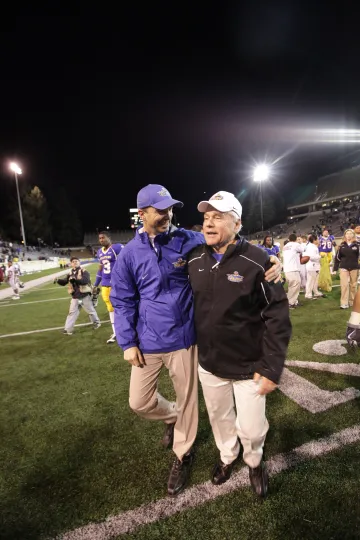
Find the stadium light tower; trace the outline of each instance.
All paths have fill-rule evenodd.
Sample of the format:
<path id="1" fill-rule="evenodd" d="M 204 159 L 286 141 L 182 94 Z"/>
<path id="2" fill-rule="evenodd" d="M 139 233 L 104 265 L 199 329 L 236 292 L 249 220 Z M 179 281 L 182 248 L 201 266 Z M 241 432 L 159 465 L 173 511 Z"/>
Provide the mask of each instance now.
<path id="1" fill-rule="evenodd" d="M 18 182 L 18 175 L 22 175 L 22 171 L 20 167 L 15 163 L 11 163 L 10 165 L 10 169 L 14 172 L 16 184 L 18 200 L 20 218 L 22 235 L 24 247 L 26 248 L 26 240 L 24 227 L 22 211 L 21 204 L 19 189 Z"/>
<path id="2" fill-rule="evenodd" d="M 259 182 L 260 190 L 260 196 L 261 218 L 261 223 L 262 231 L 264 231 L 263 216 L 263 208 L 262 187 L 262 182 L 268 180 L 270 174 L 270 170 L 269 166 L 265 164 L 260 164 L 262 165 L 258 165 L 254 168 L 253 179 L 255 182 Z"/>

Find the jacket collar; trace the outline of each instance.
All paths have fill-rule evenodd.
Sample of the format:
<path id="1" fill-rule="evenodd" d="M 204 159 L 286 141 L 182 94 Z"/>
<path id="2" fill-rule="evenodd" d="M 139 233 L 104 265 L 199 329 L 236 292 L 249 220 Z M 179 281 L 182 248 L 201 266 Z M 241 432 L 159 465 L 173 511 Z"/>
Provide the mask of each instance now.
<path id="1" fill-rule="evenodd" d="M 162 246 L 165 245 L 169 248 L 177 252 L 181 252 L 185 239 L 185 237 L 181 230 L 176 227 L 171 225 L 170 229 L 166 232 L 160 234 L 155 237 L 155 243 Z M 135 238 L 143 244 L 150 244 L 148 233 L 144 231 L 142 231 L 143 227 L 142 226 L 137 229 Z"/>
<path id="2" fill-rule="evenodd" d="M 223 255 L 221 263 L 222 261 L 231 257 L 235 254 L 238 255 L 245 252 L 247 248 L 247 241 L 242 237 L 241 237 L 237 240 L 236 244 L 231 244 L 227 247 L 226 251 Z M 205 245 L 205 249 L 210 256 L 212 256 L 214 252 L 213 248 L 209 246 Z"/>

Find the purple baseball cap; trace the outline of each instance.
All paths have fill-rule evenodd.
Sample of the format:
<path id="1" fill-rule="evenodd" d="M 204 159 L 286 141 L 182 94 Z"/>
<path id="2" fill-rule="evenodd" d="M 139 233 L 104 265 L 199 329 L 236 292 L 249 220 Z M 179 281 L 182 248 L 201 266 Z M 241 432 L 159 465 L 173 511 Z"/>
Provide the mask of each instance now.
<path id="1" fill-rule="evenodd" d="M 159 210 L 164 210 L 169 207 L 174 206 L 183 207 L 183 202 L 173 199 L 167 189 L 161 185 L 153 184 L 149 184 L 143 188 L 138 192 L 137 199 L 137 208 L 142 209 L 150 206 L 155 208 Z"/>

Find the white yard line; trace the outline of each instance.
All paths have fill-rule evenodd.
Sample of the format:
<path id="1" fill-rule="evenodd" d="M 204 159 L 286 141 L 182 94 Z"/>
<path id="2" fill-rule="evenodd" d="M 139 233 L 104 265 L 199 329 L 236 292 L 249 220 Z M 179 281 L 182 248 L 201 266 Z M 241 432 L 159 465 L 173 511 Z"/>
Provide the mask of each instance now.
<path id="1" fill-rule="evenodd" d="M 7 304 L 0 304 L 0 307 L 5 307 L 16 306 L 23 305 L 21 306 L 27 305 L 40 303 L 57 301 L 62 300 L 68 300 L 71 298 L 69 297 L 64 297 L 60 298 L 56 298 L 43 300 L 39 300 L 26 302 L 20 302 L 15 300 L 11 303 Z"/>
<path id="2" fill-rule="evenodd" d="M 30 331 L 16 333 L 10 334 L 0 335 L 0 339 L 5 338 L 17 337 L 20 336 L 46 332 L 52 331 L 63 330 L 65 326 L 59 326 L 61 327 L 56 327 L 43 329 L 39 329 Z M 93 323 L 83 323 L 75 325 L 75 327 L 81 327 L 93 325 Z M 110 323 L 110 319 L 105 321 L 101 321 L 100 320 L 101 324 Z"/>
<path id="3" fill-rule="evenodd" d="M 360 397 L 360 390 L 353 388 L 347 388 L 341 391 L 330 391 L 324 390 L 297 374 L 285 368 L 282 374 L 280 384 L 280 391 L 302 408 L 314 414 L 325 411 L 335 406 Z"/>
<path id="4" fill-rule="evenodd" d="M 192 508 L 198 507 L 221 496 L 231 493 L 241 488 L 249 485 L 248 470 L 245 466 L 240 471 L 233 475 L 229 481 L 220 486 L 214 486 L 210 481 L 193 486 L 174 499 L 170 498 L 165 498 L 110 517 L 99 523 L 91 523 L 85 526 L 75 529 L 57 537 L 58 540 L 110 540 L 120 535 L 134 532 L 141 527 L 169 517 Z M 317 458 L 356 442 L 360 441 L 360 424 L 350 427 L 328 437 L 309 442 L 287 453 L 278 454 L 266 462 L 271 477 L 311 459 Z"/>
<path id="5" fill-rule="evenodd" d="M 305 361 L 293 360 L 287 360 L 286 365 L 290 367 L 297 367 L 326 372 L 345 375 L 360 377 L 360 364 L 348 363 L 338 364 L 334 364 L 322 362 Z"/>
<path id="6" fill-rule="evenodd" d="M 25 288 L 21 290 L 21 295 L 36 293 L 42 292 L 46 292 L 52 290 L 61 290 L 61 286 L 45 288 L 46 284 L 44 285 L 39 285 L 29 290 L 26 289 L 26 285 L 25 283 Z"/>

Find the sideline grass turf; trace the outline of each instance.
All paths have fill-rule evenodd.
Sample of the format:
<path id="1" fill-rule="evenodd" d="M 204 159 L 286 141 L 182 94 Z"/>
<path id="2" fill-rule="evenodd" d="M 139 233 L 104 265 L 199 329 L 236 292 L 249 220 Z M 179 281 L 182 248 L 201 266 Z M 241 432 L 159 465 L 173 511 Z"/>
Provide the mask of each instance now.
<path id="1" fill-rule="evenodd" d="M 128 388 L 130 369 L 116 344 L 106 345 L 111 329 L 108 323 L 95 332 L 91 327 L 79 328 L 73 336 L 65 336 L 57 331 L 0 340 L 0 539 L 42 539 L 164 497 L 172 453 L 161 448 L 159 443 L 163 430 L 162 425 L 145 421 L 135 416 L 128 408 Z M 272 481 L 272 494 L 264 504 L 259 504 L 247 488 L 200 507 L 146 527 L 127 537 L 151 540 L 159 538 L 174 539 L 210 538 L 216 540 L 260 537 L 266 540 L 306 538 L 359 538 L 359 447 L 357 443 L 340 451 L 283 473 Z M 268 416 L 271 428 L 267 439 L 266 452 L 268 456 L 290 450 L 302 444 L 359 423 L 360 400 L 354 400 L 314 416 L 301 408 L 277 391 L 268 397 Z M 312 351 L 313 344 L 322 340 L 343 338 L 349 313 L 339 310 L 339 289 L 335 289 L 328 298 L 309 302 L 300 297 L 304 306 L 291 313 L 294 328 L 288 359 L 335 362 L 360 362 L 360 355 L 347 354 L 341 357 L 325 357 Z M 63 325 L 69 304 L 65 300 L 14 307 L 0 308 L 0 334 Z M 196 457 L 190 484 L 200 483 L 209 479 L 212 467 L 218 456 L 201 395 L 199 432 L 196 444 Z M 292 368 L 297 373 L 325 389 L 338 390 L 352 386 L 360 389 L 360 378 Z M 65 289 L 53 290 L 50 284 L 27 294 L 26 301 L 66 296 Z M 160 390 L 168 397 L 174 396 L 170 381 L 165 369 L 160 380 Z M 100 298 L 98 312 L 101 319 L 108 320 L 108 315 Z M 81 313 L 78 322 L 87 322 L 87 316 Z"/>

